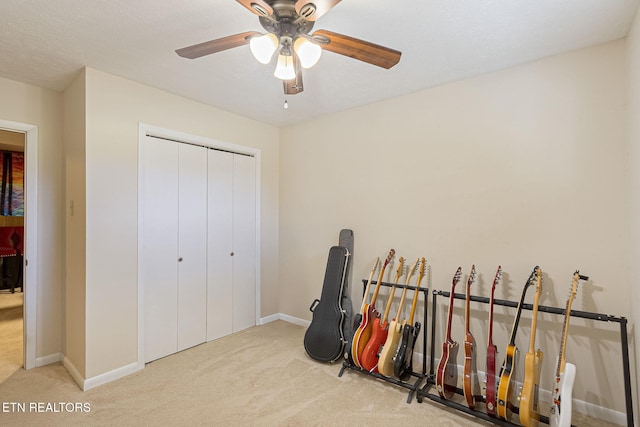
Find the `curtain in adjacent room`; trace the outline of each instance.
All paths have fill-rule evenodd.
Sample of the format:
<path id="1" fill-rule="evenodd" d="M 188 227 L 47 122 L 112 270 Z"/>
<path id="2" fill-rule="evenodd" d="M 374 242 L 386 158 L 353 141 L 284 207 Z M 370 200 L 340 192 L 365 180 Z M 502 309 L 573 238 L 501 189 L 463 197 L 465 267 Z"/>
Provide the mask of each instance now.
<path id="1" fill-rule="evenodd" d="M 2 157 L 0 167 L 0 173 L 2 178 L 0 190 L 0 215 L 5 216 L 24 216 L 24 153 L 20 152 L 6 151 L 1 151 Z"/>

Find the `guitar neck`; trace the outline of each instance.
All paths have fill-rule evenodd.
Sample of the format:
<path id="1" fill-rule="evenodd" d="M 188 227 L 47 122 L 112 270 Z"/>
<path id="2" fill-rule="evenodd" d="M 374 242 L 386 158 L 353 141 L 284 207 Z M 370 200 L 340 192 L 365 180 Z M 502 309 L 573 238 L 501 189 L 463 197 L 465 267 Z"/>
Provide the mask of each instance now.
<path id="1" fill-rule="evenodd" d="M 413 324 L 414 316 L 417 305 L 418 298 L 420 285 L 424 275 L 425 266 L 426 262 L 424 256 L 421 260 L 420 276 L 419 275 L 414 293 L 411 310 L 410 312 L 409 323 L 411 325 Z"/>
<path id="2" fill-rule="evenodd" d="M 447 323 L 446 338 L 447 342 L 452 342 L 451 331 L 452 320 L 454 303 L 455 297 L 454 299 L 455 288 L 461 274 L 461 268 L 458 269 L 454 277 L 451 289 L 449 304 L 448 319 Z"/>
<path id="3" fill-rule="evenodd" d="M 399 280 L 403 273 L 404 265 L 404 258 L 400 257 L 398 261 L 398 266 L 396 274 L 393 285 L 392 285 L 387 303 L 381 323 L 387 322 L 389 314 L 393 300 L 397 284 Z"/>
<path id="4" fill-rule="evenodd" d="M 370 286 L 374 275 L 380 261 L 378 256 L 375 261 L 374 265 L 372 269 L 365 289 L 362 303 L 360 311 L 360 313 L 364 313 L 367 304 L 366 303 L 369 292 Z"/>
<path id="5" fill-rule="evenodd" d="M 493 346 L 492 333 L 493 335 L 493 320 L 494 304 L 494 300 L 495 286 L 493 286 L 491 292 L 489 308 L 489 317 L 488 324 L 489 322 L 488 337 L 488 346 Z"/>
<path id="6" fill-rule="evenodd" d="M 573 298 L 571 296 L 567 302 L 565 312 L 565 316 L 561 338 L 561 343 L 557 366 L 556 369 L 556 377 L 559 377 L 564 371 L 565 366 L 566 362 L 565 355 L 566 345 L 567 341 L 569 324 L 571 307 Z"/>
<path id="7" fill-rule="evenodd" d="M 538 273 L 538 278 L 535 297 L 534 298 L 533 310 L 532 314 L 531 333 L 529 347 L 529 353 L 535 353 L 535 343 L 537 323 L 537 319 L 539 300 L 542 291 L 541 282 L 541 272 Z"/>
<path id="8" fill-rule="evenodd" d="M 517 313 L 512 327 L 512 331 L 510 337 L 509 345 L 514 347 L 515 343 L 515 339 L 521 315 L 526 292 L 530 284 L 530 281 L 528 281 L 523 290 L 517 309 Z"/>

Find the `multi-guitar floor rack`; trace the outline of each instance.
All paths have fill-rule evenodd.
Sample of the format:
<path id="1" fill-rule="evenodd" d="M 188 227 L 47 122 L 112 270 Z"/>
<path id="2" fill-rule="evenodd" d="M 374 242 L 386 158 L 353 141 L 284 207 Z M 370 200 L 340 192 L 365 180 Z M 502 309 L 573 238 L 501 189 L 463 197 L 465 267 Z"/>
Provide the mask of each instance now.
<path id="1" fill-rule="evenodd" d="M 492 417 L 479 410 L 473 410 L 466 406 L 451 400 L 442 399 L 437 392 L 433 393 L 431 389 L 435 386 L 435 346 L 436 318 L 437 296 L 450 297 L 450 292 L 433 290 L 432 295 L 432 313 L 430 359 L 430 366 L 426 384 L 417 392 L 416 398 L 418 402 L 422 402 L 425 397 L 431 400 L 482 419 L 489 421 L 497 425 L 508 426 L 515 426 L 519 425 L 498 418 Z M 628 345 L 627 318 L 589 312 L 572 310 L 569 316 L 607 322 L 618 323 L 620 328 L 621 353 L 624 382 L 624 390 L 626 410 L 627 427 L 634 427 L 633 414 L 633 406 Z M 565 310 L 560 308 L 545 306 L 538 306 L 538 311 L 550 313 L 564 316 Z M 518 306 L 517 302 L 505 300 L 494 299 L 494 304 L 514 308 Z M 471 301 L 489 304 L 489 298 L 475 296 L 471 296 Z M 455 293 L 453 298 L 465 300 L 467 295 Z M 523 304 L 522 309 L 527 310 L 533 310 L 532 304 Z M 539 421 L 548 424 L 548 418 L 542 414 Z M 457 394 L 463 395 L 462 389 L 456 389 Z M 515 414 L 519 408 L 513 408 Z M 484 402 L 483 398 L 477 400 Z"/>
<path id="2" fill-rule="evenodd" d="M 422 368 L 420 372 L 413 371 L 409 380 L 405 381 L 390 377 L 388 377 L 376 372 L 372 372 L 361 368 L 351 363 L 347 360 L 344 361 L 338 376 L 341 377 L 346 369 L 349 369 L 393 384 L 405 388 L 409 390 L 407 399 L 407 403 L 410 403 L 413 397 L 417 392 L 424 378 L 426 377 L 427 367 L 426 357 L 422 357 Z M 420 333 L 422 337 L 423 352 L 426 352 L 427 346 L 426 334 L 427 324 L 427 312 L 428 288 L 417 288 L 416 286 L 381 282 L 381 286 L 389 287 L 394 286 L 398 289 L 405 289 L 421 292 L 422 294 L 424 305 L 423 319 Z M 366 288 L 367 279 L 363 279 L 363 295 Z M 372 281 L 372 285 L 378 284 L 376 281 Z"/>

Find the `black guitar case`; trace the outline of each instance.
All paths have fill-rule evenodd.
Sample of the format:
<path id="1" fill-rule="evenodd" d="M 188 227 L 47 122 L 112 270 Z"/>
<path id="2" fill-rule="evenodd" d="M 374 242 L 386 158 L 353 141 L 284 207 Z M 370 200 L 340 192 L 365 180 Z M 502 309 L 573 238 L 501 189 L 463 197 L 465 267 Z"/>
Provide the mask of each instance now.
<path id="1" fill-rule="evenodd" d="M 313 359 L 324 362 L 332 362 L 342 357 L 345 345 L 351 330 L 351 319 L 352 309 L 348 289 L 348 276 L 351 259 L 351 254 L 348 248 L 343 246 L 334 246 L 330 249 L 320 301 L 319 299 L 314 300 L 310 307 L 313 314 L 311 323 L 304 336 L 304 346 L 307 353 Z"/>

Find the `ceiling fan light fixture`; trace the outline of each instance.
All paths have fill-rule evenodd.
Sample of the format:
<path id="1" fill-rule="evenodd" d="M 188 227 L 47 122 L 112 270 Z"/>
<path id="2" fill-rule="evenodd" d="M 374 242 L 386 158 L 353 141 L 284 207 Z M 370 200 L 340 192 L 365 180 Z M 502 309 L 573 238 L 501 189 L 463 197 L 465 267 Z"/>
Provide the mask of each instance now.
<path id="1" fill-rule="evenodd" d="M 291 80 L 296 78 L 296 74 L 293 62 L 293 56 L 280 53 L 278 56 L 278 60 L 276 68 L 274 72 L 274 76 L 282 80 Z"/>
<path id="2" fill-rule="evenodd" d="M 303 37 L 298 37 L 294 43 L 294 50 L 299 57 L 301 66 L 306 69 L 312 67 L 319 61 L 321 54 L 322 50 L 320 46 L 310 41 Z"/>
<path id="3" fill-rule="evenodd" d="M 264 64 L 268 64 L 271 60 L 274 53 L 277 50 L 279 43 L 278 39 L 276 35 L 272 33 L 268 33 L 261 36 L 251 38 L 250 43 L 250 48 L 253 55 L 260 63 Z"/>

